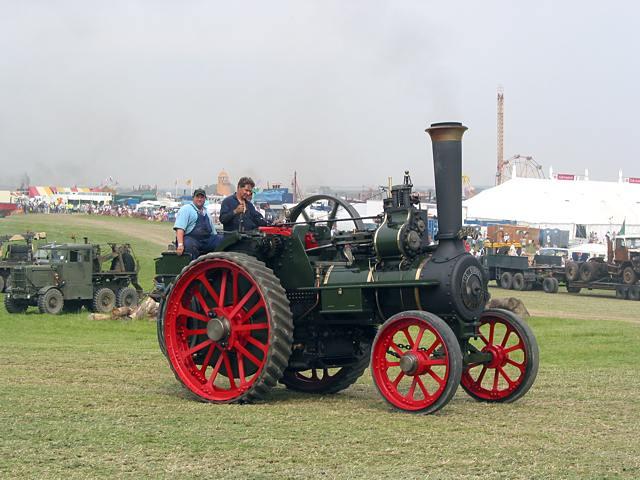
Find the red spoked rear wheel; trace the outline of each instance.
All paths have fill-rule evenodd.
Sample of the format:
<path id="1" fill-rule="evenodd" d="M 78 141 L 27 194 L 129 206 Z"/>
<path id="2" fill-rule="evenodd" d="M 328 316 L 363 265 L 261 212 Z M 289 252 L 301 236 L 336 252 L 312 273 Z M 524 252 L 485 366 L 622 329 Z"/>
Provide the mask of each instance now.
<path id="1" fill-rule="evenodd" d="M 461 381 L 462 388 L 476 400 L 495 402 L 512 402 L 523 396 L 529 389 L 535 380 L 539 364 L 539 355 L 537 342 L 529 326 L 515 314 L 507 310 L 493 309 L 483 312 L 480 318 L 479 337 L 469 341 L 468 347 L 471 352 L 479 351 L 490 354 L 491 360 L 483 363 L 473 362 L 465 365 Z"/>
<path id="2" fill-rule="evenodd" d="M 232 253 L 212 253 L 198 258 L 184 269 L 173 285 L 163 306 L 162 331 L 168 360 L 178 380 L 191 392 L 203 401 L 222 403 L 241 402 L 260 399 L 276 384 L 287 364 L 291 349 L 293 323 L 285 292 L 276 276 L 261 262 L 244 254 Z"/>
<path id="3" fill-rule="evenodd" d="M 374 341 L 371 359 L 371 369 L 374 383 L 385 400 L 397 409 L 426 414 L 435 412 L 447 404 L 454 395 L 460 380 L 462 369 L 462 354 L 457 340 L 452 330 L 442 319 L 431 313 L 419 311 L 406 311 L 395 315 L 388 319 L 379 330 Z"/>

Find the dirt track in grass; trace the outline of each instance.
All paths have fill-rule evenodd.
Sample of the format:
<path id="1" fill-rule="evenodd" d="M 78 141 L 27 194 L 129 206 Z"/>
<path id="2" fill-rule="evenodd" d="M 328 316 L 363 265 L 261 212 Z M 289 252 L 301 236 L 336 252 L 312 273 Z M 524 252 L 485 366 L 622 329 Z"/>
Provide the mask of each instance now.
<path id="1" fill-rule="evenodd" d="M 171 233 L 167 232 L 167 224 L 160 224 L 152 222 L 135 222 L 129 221 L 121 223 L 106 221 L 99 218 L 91 218 L 87 216 L 73 218 L 76 224 L 91 227 L 107 229 L 133 236 L 139 239 L 148 241 L 157 245 L 165 247 L 173 240 Z"/>

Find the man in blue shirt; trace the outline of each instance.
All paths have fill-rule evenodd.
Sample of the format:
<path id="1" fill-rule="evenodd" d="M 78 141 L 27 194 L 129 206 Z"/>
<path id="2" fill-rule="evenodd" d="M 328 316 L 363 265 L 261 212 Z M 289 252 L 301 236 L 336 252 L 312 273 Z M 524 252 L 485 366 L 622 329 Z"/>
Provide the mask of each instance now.
<path id="1" fill-rule="evenodd" d="M 213 251 L 222 239 L 222 235 L 217 235 L 216 230 L 204 206 L 206 199 L 206 195 L 204 189 L 196 189 L 193 194 L 193 199 L 192 203 L 184 205 L 177 212 L 174 227 L 176 234 L 176 252 L 179 256 L 186 252 L 194 259 L 203 254 Z"/>
<path id="2" fill-rule="evenodd" d="M 245 231 L 254 230 L 261 226 L 269 225 L 260 212 L 259 213 L 251 202 L 255 182 L 249 177 L 241 177 L 237 185 L 237 191 L 223 200 L 220 211 L 220 221 L 223 225 L 225 231 Z"/>

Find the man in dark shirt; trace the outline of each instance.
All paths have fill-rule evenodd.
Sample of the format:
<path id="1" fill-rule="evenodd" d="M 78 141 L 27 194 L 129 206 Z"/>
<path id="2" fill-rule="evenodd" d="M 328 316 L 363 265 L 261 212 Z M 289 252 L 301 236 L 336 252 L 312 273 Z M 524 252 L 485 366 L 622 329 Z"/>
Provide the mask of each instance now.
<path id="1" fill-rule="evenodd" d="M 224 227 L 224 231 L 238 231 L 242 232 L 256 229 L 260 226 L 265 226 L 269 224 L 251 202 L 255 182 L 249 177 L 241 177 L 237 185 L 237 192 L 224 199 L 221 205 L 220 214 L 219 218 Z"/>

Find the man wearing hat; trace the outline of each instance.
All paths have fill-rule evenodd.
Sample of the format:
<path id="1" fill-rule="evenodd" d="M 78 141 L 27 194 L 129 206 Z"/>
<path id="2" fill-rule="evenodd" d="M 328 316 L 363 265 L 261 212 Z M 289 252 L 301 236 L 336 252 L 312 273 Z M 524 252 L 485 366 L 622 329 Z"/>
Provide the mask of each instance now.
<path id="1" fill-rule="evenodd" d="M 203 189 L 199 188 L 193 192 L 193 199 L 192 203 L 184 205 L 177 211 L 174 227 L 176 234 L 176 254 L 181 255 L 184 253 L 190 254 L 193 259 L 197 258 L 200 255 L 213 251 L 222 239 L 222 236 L 216 234 L 216 230 L 204 206 L 206 199 L 206 194 Z"/>

